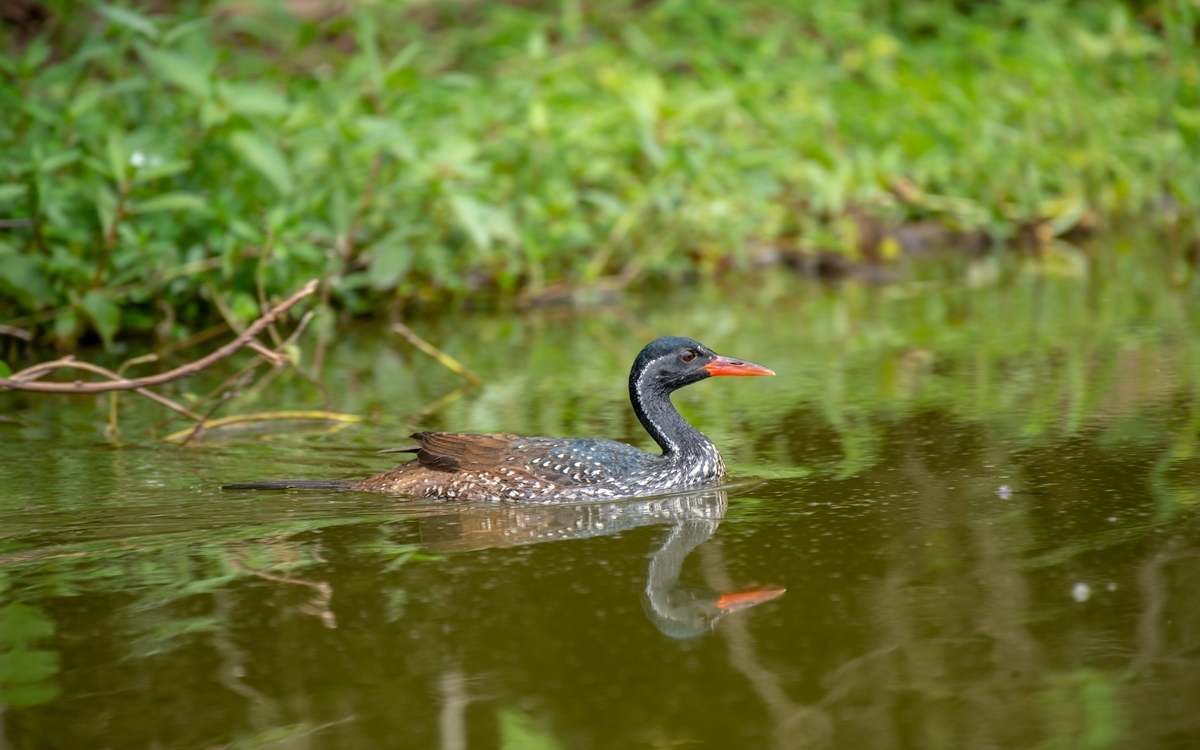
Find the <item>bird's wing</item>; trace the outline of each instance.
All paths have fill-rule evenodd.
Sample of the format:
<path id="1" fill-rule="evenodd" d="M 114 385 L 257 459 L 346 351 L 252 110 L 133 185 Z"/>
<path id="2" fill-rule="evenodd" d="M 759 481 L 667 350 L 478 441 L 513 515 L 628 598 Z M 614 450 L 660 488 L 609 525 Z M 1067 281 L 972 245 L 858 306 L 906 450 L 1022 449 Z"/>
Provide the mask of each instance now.
<path id="1" fill-rule="evenodd" d="M 421 465 L 431 469 L 448 472 L 454 472 L 474 467 L 497 468 L 511 450 L 517 436 L 509 434 L 485 434 L 422 432 L 411 436 L 420 443 L 417 458 Z"/>

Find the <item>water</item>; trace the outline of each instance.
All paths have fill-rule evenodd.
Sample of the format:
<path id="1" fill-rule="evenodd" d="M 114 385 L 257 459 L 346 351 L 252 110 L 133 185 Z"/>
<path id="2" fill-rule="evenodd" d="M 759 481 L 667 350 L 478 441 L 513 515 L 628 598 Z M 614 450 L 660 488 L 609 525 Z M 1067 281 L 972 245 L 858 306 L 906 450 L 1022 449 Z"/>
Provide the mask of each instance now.
<path id="1" fill-rule="evenodd" d="M 220 433 L 184 448 L 162 444 L 159 407 L 122 397 L 120 448 L 103 438 L 108 399 L 1 395 L 0 662 L 3 746 L 14 748 L 931 748 L 1190 748 L 1200 744 L 1200 530 L 1197 526 L 1200 353 L 1195 296 L 1172 269 L 1116 251 L 1070 269 L 990 261 L 924 268 L 911 279 L 882 287 L 817 288 L 776 273 L 747 284 L 689 287 L 591 311 L 484 314 L 412 324 L 480 374 L 486 385 L 473 390 L 379 326 L 345 325 L 327 359 L 328 405 L 306 380 L 284 374 L 231 411 L 330 407 L 369 419 L 332 433 L 289 422 L 254 431 Z M 676 394 L 680 409 L 720 445 L 738 481 L 723 491 L 624 503 L 538 508 L 417 504 L 352 493 L 222 493 L 222 482 L 274 478 L 353 478 L 388 467 L 391 458 L 373 454 L 418 427 L 609 436 L 647 445 L 625 402 L 624 375 L 640 344 L 663 332 L 693 335 L 722 352 L 773 367 L 776 379 L 706 381 Z M 720 594 L 749 594 L 740 609 L 721 615 Z M 230 370 L 180 385 L 199 392 Z"/>

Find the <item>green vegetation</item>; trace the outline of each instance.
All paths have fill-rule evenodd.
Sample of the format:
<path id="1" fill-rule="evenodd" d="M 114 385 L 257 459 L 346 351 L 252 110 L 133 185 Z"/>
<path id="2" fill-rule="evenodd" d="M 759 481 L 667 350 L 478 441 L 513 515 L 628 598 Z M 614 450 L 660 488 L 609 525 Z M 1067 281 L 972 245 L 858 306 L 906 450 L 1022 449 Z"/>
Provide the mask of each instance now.
<path id="1" fill-rule="evenodd" d="M 279 3 L 184 2 L 169 16 L 124 4 L 47 1 L 57 18 L 40 29 L 0 31 L 0 116 L 0 319 L 52 335 L 64 346 L 91 330 L 108 342 L 121 330 L 175 338 L 221 318 L 236 325 L 257 315 L 259 299 L 322 276 L 333 304 L 354 313 L 486 293 L 535 293 L 554 284 L 678 277 L 751 261 L 765 246 L 888 257 L 899 245 L 879 231 L 920 220 L 1007 238 L 1026 228 L 1042 238 L 1117 219 L 1149 220 L 1194 235 L 1200 190 L 1200 67 L 1193 39 L 1200 11 L 1188 0 L 1148 3 L 995 2 L 964 11 L 952 0 L 900 3 L 872 0 L 610 3 L 365 4 L 349 13 L 312 21 L 287 12 Z"/>

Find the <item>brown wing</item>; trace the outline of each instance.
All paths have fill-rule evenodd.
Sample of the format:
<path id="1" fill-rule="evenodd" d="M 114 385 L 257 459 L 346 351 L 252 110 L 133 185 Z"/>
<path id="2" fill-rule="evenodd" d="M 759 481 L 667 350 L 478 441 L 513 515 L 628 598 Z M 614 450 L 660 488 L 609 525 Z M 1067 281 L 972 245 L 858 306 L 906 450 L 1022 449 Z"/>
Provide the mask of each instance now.
<path id="1" fill-rule="evenodd" d="M 411 436 L 421 444 L 416 457 L 422 466 L 439 471 L 454 472 L 471 468 L 497 468 L 511 452 L 513 443 L 519 439 L 515 434 L 482 434 L 422 432 Z"/>

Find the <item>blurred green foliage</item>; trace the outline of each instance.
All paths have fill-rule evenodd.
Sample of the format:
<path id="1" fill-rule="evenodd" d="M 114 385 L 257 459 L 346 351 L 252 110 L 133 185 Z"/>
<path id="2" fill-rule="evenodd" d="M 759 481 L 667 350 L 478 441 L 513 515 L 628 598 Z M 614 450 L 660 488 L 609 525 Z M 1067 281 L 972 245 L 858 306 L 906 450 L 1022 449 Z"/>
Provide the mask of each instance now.
<path id="1" fill-rule="evenodd" d="M 926 219 L 1003 238 L 1036 223 L 1059 234 L 1101 215 L 1185 225 L 1200 206 L 1200 61 L 1193 40 L 1200 11 L 1188 0 L 1144 4 L 1011 1 L 970 5 L 941 0 L 897 4 L 885 0 L 584 2 L 368 4 L 315 20 L 290 13 L 282 2 L 182 2 L 168 15 L 125 4 L 56 0 L 56 19 L 26 39 L 16 27 L 0 27 L 0 124 L 0 315 L 70 343 L 91 330 L 108 342 L 124 330 L 175 338 L 222 315 L 235 323 L 256 316 L 260 297 L 294 288 L 313 275 L 326 279 L 332 302 L 352 312 L 600 279 L 675 278 L 740 262 L 764 244 L 861 253 L 864 220 L 885 227 Z"/>

